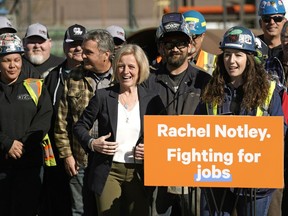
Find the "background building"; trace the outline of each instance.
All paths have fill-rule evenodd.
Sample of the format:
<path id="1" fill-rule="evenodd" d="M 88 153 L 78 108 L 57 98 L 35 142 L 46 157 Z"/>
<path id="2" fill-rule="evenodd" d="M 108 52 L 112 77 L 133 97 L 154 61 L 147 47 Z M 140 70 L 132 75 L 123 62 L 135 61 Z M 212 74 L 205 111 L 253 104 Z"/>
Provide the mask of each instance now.
<path id="1" fill-rule="evenodd" d="M 62 49 L 62 42 L 65 30 L 67 27 L 76 23 L 84 25 L 88 30 L 98 28 L 105 28 L 110 25 L 114 24 L 122 26 L 126 31 L 128 36 L 142 29 L 158 26 L 162 15 L 164 11 L 176 11 L 183 12 L 189 9 L 195 9 L 204 14 L 207 21 L 208 33 L 207 41 L 213 42 L 212 46 L 206 42 L 207 48 L 215 52 L 218 46 L 215 42 L 215 38 L 220 38 L 224 30 L 233 25 L 240 24 L 257 30 L 258 20 L 256 6 L 260 0 L 144 0 L 70 0 L 0 0 L 0 15 L 7 15 L 18 30 L 19 36 L 23 37 L 27 26 L 32 23 L 39 22 L 47 26 L 50 34 L 54 42 L 53 52 L 61 55 Z"/>

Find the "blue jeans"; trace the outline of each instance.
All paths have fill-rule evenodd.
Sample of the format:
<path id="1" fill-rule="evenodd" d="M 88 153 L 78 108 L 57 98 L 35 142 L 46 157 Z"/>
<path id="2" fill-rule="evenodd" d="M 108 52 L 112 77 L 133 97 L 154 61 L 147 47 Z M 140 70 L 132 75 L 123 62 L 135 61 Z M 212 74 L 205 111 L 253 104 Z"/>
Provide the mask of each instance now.
<path id="1" fill-rule="evenodd" d="M 211 214 L 217 216 L 219 215 L 224 216 L 228 216 L 232 215 L 235 206 L 237 212 L 237 216 L 266 216 L 270 205 L 273 193 L 268 193 L 267 195 L 259 197 L 258 198 L 256 194 L 256 200 L 254 197 L 239 195 L 238 199 L 235 193 L 231 192 L 229 188 L 225 189 L 221 188 L 202 188 L 201 193 L 201 216 L 211 216 L 210 211 L 213 213 Z M 218 209 L 216 209 L 213 199 L 211 191 L 213 191 L 214 196 L 216 204 Z M 206 202 L 208 198 L 209 202 Z M 222 202 L 222 208 L 220 207 Z M 254 213 L 255 210 L 255 215 Z"/>
<path id="2" fill-rule="evenodd" d="M 96 201 L 94 195 L 92 191 L 88 189 L 87 184 L 87 171 L 84 167 L 80 167 L 77 175 L 70 178 L 69 184 L 71 192 L 71 196 L 72 214 L 74 216 L 97 215 L 97 208 L 95 205 Z"/>
<path id="3" fill-rule="evenodd" d="M 71 193 L 72 216 L 80 216 L 84 214 L 82 191 L 83 191 L 84 173 L 85 172 L 84 168 L 80 167 L 77 175 L 71 177 L 69 182 Z"/>

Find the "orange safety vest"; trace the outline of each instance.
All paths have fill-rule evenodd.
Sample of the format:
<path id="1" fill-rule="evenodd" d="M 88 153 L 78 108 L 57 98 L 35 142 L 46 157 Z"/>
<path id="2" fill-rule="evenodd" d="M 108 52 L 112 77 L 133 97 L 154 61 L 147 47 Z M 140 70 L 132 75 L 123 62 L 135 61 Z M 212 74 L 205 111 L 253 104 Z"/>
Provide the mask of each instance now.
<path id="1" fill-rule="evenodd" d="M 23 84 L 31 97 L 36 105 L 37 107 L 38 103 L 38 100 L 42 92 L 43 81 L 42 79 L 38 79 L 28 78 L 29 79 L 25 79 Z M 42 145 L 44 150 L 44 155 L 45 165 L 48 166 L 57 166 L 53 151 L 50 139 L 48 135 L 49 134 L 46 134 L 42 141 Z"/>
<path id="2" fill-rule="evenodd" d="M 213 72 L 215 68 L 215 63 L 216 55 L 209 53 L 201 49 L 197 59 L 196 65 L 201 68 L 203 69 L 211 75 L 212 75 Z"/>

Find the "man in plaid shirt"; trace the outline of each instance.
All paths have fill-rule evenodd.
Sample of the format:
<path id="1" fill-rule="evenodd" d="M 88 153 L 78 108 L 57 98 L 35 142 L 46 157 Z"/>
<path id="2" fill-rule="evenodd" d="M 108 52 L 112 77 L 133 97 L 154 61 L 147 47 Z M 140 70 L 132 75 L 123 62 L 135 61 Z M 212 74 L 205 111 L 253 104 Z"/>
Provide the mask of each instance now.
<path id="1" fill-rule="evenodd" d="M 86 171 L 88 160 L 88 155 L 81 146 L 72 133 L 73 127 L 94 94 L 95 90 L 107 87 L 111 84 L 112 76 L 112 62 L 114 47 L 113 37 L 106 30 L 99 29 L 90 31 L 84 36 L 84 40 L 82 44 L 83 53 L 82 55 L 84 64 L 69 73 L 69 78 L 65 81 L 64 92 L 59 104 L 58 114 L 55 125 L 55 142 L 59 152 L 59 157 L 63 159 L 64 161 L 66 171 L 70 177 L 70 186 L 72 197 L 72 212 L 73 216 L 78 215 L 83 215 L 84 211 L 94 211 L 89 207 L 95 206 L 95 202 L 90 198 L 89 191 L 85 188 Z M 98 129 L 96 121 L 91 132 L 96 139 L 97 136 Z M 85 204 L 87 200 L 92 201 L 94 205 Z M 88 210 L 86 207 L 88 205 Z"/>

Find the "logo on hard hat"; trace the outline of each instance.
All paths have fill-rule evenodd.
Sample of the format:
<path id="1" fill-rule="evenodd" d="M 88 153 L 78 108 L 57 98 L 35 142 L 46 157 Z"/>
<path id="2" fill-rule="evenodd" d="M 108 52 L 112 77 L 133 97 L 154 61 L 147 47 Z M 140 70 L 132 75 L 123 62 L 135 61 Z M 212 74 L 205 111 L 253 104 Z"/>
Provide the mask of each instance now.
<path id="1" fill-rule="evenodd" d="M 188 23 L 189 27 L 190 30 L 194 30 L 195 31 L 196 30 L 195 25 L 196 27 L 196 22 L 193 21 Z"/>
<path id="2" fill-rule="evenodd" d="M 276 1 L 262 1 L 260 4 L 260 8 L 263 9 L 267 6 L 271 6 L 275 8 L 276 10 L 277 8 L 277 6 Z M 282 0 L 278 0 L 278 5 L 282 6 L 283 4 Z"/>
<path id="3" fill-rule="evenodd" d="M 242 44 L 250 44 L 251 46 L 252 42 L 252 38 L 251 35 L 247 34 L 243 34 L 242 35 L 243 31 L 239 29 L 235 29 L 230 32 L 229 31 L 228 40 L 230 43 L 238 42 L 237 41 Z"/>

